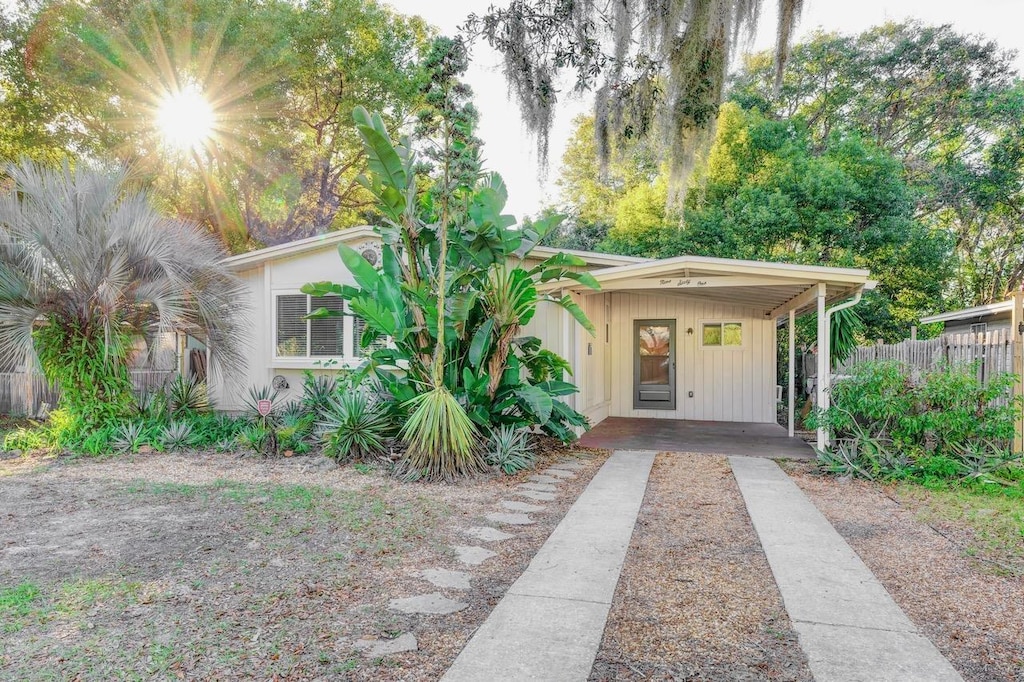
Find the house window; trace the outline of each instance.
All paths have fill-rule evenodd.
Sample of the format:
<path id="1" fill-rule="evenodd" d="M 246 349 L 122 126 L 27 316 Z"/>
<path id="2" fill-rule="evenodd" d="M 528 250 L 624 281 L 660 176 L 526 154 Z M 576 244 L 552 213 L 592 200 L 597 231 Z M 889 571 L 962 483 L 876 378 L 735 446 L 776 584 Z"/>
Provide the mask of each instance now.
<path id="1" fill-rule="evenodd" d="M 978 323 L 970 325 L 970 333 L 975 334 L 980 334 L 987 333 L 987 323 Z"/>
<path id="2" fill-rule="evenodd" d="M 310 312 L 323 308 L 339 312 L 344 312 L 344 300 L 336 296 L 313 297 L 302 294 L 282 294 L 276 296 L 276 319 L 275 358 L 317 358 L 346 357 L 346 329 L 351 330 L 352 325 L 348 316 L 308 320 L 304 319 Z"/>
<path id="3" fill-rule="evenodd" d="M 702 324 L 701 345 L 706 348 L 738 348 L 743 346 L 743 330 L 741 322 L 707 322 Z"/>

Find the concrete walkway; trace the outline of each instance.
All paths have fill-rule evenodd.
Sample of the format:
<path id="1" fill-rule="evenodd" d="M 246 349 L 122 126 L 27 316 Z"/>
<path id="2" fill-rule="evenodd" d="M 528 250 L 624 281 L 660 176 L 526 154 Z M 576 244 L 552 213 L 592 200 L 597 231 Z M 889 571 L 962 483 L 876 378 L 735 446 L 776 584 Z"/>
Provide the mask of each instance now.
<path id="1" fill-rule="evenodd" d="M 960 676 L 927 638 L 922 636 L 863 562 L 789 477 L 771 460 L 732 456 L 729 460 L 789 615 L 817 682 L 915 682 L 962 681 Z"/>
<path id="2" fill-rule="evenodd" d="M 480 627 L 442 679 L 447 682 L 512 681 L 524 680 L 562 682 L 587 681 L 597 652 L 625 556 L 644 495 L 655 453 L 646 451 L 617 451 L 607 460 L 520 577 Z"/>

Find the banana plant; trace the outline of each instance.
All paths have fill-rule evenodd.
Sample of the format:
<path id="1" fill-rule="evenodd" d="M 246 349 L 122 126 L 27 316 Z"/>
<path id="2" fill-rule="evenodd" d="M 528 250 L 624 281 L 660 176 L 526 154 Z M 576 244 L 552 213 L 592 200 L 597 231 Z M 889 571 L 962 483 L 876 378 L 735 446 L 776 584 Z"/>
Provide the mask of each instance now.
<path id="1" fill-rule="evenodd" d="M 361 372 L 371 375 L 414 415 L 413 423 L 464 442 L 477 431 L 484 435 L 499 425 L 536 426 L 566 441 L 574 438 L 574 428 L 585 426 L 585 419 L 560 399 L 578 391 L 567 379 L 569 363 L 541 346 L 539 340 L 520 337 L 540 305 L 559 305 L 593 335 L 594 327 L 571 297 L 539 293 L 538 284 L 565 278 L 594 289 L 600 288 L 593 276 L 581 270 L 586 262 L 570 254 L 557 254 L 533 265 L 526 265 L 533 248 L 557 227 L 562 217 L 554 215 L 517 230 L 515 218 L 503 213 L 508 193 L 499 175 L 479 173 L 475 183 L 449 187 L 447 198 L 429 188 L 449 184 L 445 176 L 435 180 L 425 176 L 408 139 L 393 144 L 380 117 L 358 108 L 353 115 L 367 155 L 367 171 L 359 182 L 375 196 L 381 216 L 382 260 L 378 269 L 350 246 L 339 245 L 339 255 L 355 284 L 310 283 L 301 290 L 315 296 L 336 295 L 345 299 L 352 314 L 366 322 L 359 344 L 364 349 L 385 338 L 389 346 L 372 352 Z M 448 428 L 440 416 L 459 412 L 441 391 L 453 396 L 475 428 Z M 437 441 L 414 442 L 416 452 L 442 448 Z M 464 473 L 473 468 L 463 447 L 456 448 L 466 462 L 455 467 Z M 312 312 L 311 317 L 327 317 L 342 314 L 324 309 Z M 431 418 L 417 410 L 431 403 Z"/>

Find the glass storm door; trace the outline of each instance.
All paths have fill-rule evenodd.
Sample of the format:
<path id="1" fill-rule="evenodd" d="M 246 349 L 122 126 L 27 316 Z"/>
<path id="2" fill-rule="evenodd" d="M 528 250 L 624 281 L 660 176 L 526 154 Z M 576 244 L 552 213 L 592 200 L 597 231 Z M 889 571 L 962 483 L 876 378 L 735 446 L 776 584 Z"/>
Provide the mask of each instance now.
<path id="1" fill-rule="evenodd" d="M 639 320 L 634 323 L 635 356 L 634 364 L 633 409 L 650 409 L 675 410 L 675 320 Z"/>

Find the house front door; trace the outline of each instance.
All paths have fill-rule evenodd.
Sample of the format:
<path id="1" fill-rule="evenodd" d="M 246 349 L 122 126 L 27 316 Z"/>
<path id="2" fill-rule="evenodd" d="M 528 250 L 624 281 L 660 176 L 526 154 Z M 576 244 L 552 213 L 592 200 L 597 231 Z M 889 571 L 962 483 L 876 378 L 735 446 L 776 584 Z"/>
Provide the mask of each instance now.
<path id="1" fill-rule="evenodd" d="M 633 409 L 675 410 L 675 395 L 676 376 L 675 367 L 675 320 L 637 320 L 634 324 L 634 366 Z"/>

